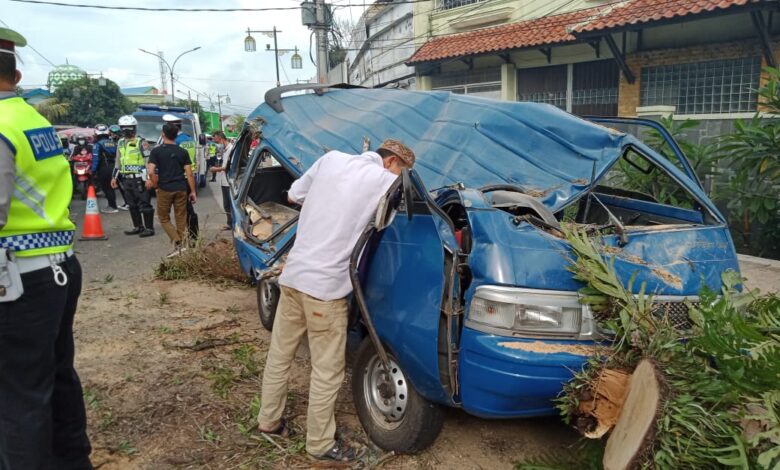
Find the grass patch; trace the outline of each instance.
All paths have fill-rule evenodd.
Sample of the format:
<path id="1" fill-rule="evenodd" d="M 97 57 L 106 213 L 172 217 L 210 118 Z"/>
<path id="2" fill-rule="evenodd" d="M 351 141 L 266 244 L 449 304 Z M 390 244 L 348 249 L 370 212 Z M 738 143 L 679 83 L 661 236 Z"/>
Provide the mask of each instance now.
<path id="1" fill-rule="evenodd" d="M 245 273 L 241 270 L 235 250 L 231 242 L 225 239 L 219 239 L 206 244 L 199 240 L 195 246 L 175 257 L 163 260 L 155 269 L 155 277 L 164 280 L 182 280 L 187 279 L 215 281 L 220 280 L 248 285 L 250 281 Z"/>

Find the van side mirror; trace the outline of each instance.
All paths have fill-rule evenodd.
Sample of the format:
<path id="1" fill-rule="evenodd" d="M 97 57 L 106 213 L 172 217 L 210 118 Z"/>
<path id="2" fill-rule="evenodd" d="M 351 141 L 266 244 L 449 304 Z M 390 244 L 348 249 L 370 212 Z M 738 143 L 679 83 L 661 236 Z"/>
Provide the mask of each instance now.
<path id="1" fill-rule="evenodd" d="M 205 134 L 200 134 L 199 137 L 199 144 L 202 145 L 206 145 L 207 140 Z"/>

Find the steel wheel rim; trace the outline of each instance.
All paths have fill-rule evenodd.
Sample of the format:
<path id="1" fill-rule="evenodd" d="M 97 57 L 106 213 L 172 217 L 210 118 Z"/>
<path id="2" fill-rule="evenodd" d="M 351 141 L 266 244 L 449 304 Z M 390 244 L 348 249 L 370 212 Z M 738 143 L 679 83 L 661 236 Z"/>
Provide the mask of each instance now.
<path id="1" fill-rule="evenodd" d="M 408 400 L 408 383 L 402 371 L 393 358 L 389 358 L 389 371 L 385 371 L 378 356 L 374 354 L 366 365 L 363 381 L 363 391 L 368 410 L 373 420 L 380 426 L 387 430 L 394 430 L 400 426 L 404 418 Z"/>
<path id="2" fill-rule="evenodd" d="M 261 288 L 261 305 L 265 314 L 271 313 L 272 304 L 273 292 L 273 286 L 268 282 L 263 282 Z"/>

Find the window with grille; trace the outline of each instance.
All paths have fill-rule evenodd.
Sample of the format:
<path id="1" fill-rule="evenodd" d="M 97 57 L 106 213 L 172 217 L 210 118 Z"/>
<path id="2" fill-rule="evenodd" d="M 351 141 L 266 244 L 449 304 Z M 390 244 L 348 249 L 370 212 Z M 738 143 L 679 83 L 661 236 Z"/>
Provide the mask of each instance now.
<path id="1" fill-rule="evenodd" d="M 577 115 L 612 116 L 617 115 L 618 105 L 619 69 L 614 59 L 579 63 L 573 64 L 572 113 Z"/>
<path id="2" fill-rule="evenodd" d="M 565 110 L 567 99 L 567 65 L 560 65 L 558 66 L 552 66 L 517 70 L 518 82 L 518 100 L 551 104 Z"/>
<path id="3" fill-rule="evenodd" d="M 468 71 L 451 73 L 436 75 L 432 76 L 432 88 L 435 90 L 442 90 L 449 91 L 456 94 L 466 94 L 470 95 L 496 99 L 500 99 L 501 95 L 500 68 L 487 68 Z"/>
<path id="4" fill-rule="evenodd" d="M 439 0 L 439 5 L 440 9 L 450 9 L 471 4 L 478 3 L 486 0 Z"/>
<path id="5" fill-rule="evenodd" d="M 591 115 L 612 116 L 617 114 L 619 77 L 619 70 L 614 60 L 599 60 L 572 64 L 571 66 L 563 65 L 523 69 L 518 69 L 518 100 L 544 103 L 548 103 L 578 115 Z M 571 72 L 571 90 L 568 89 L 568 76 Z"/>
<path id="6" fill-rule="evenodd" d="M 746 57 L 748 58 L 727 59 L 690 63 L 645 67 L 641 69 L 640 98 L 641 106 L 666 105 L 676 106 L 676 114 L 706 114 L 752 112 L 756 111 L 757 101 L 756 89 L 759 85 L 761 62 L 760 57 Z"/>

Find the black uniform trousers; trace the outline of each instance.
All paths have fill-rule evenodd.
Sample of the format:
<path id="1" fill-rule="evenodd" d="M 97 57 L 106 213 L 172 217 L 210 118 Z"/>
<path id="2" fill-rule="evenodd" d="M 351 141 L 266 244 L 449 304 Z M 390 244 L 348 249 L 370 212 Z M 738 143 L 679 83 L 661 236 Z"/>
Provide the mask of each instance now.
<path id="1" fill-rule="evenodd" d="M 0 302 L 0 470 L 92 469 L 89 457 L 91 448 L 86 432 L 86 417 L 81 384 L 73 365 L 74 355 L 73 322 L 82 283 L 81 265 L 73 255 L 60 265 L 69 278 L 65 286 L 56 285 L 51 267 L 22 274 L 23 296 L 12 302 Z"/>
<path id="2" fill-rule="evenodd" d="M 191 191 L 188 184 L 187 193 L 187 222 L 188 236 L 190 245 L 194 246 L 198 238 L 199 234 L 199 221 L 197 213 L 196 213 L 193 205 L 189 199 L 189 195 Z"/>
<path id="3" fill-rule="evenodd" d="M 98 164 L 97 173 L 97 178 L 101 188 L 107 200 L 108 206 L 117 209 L 116 196 L 116 192 L 111 186 L 112 174 L 114 166 L 114 161 L 105 159 L 101 156 Z"/>
<path id="4" fill-rule="evenodd" d="M 145 182 L 142 178 L 124 175 L 123 180 L 124 194 L 132 220 L 134 228 L 140 227 L 144 227 L 148 229 L 153 229 L 153 223 L 154 209 L 151 203 L 151 191 L 146 189 Z"/>

